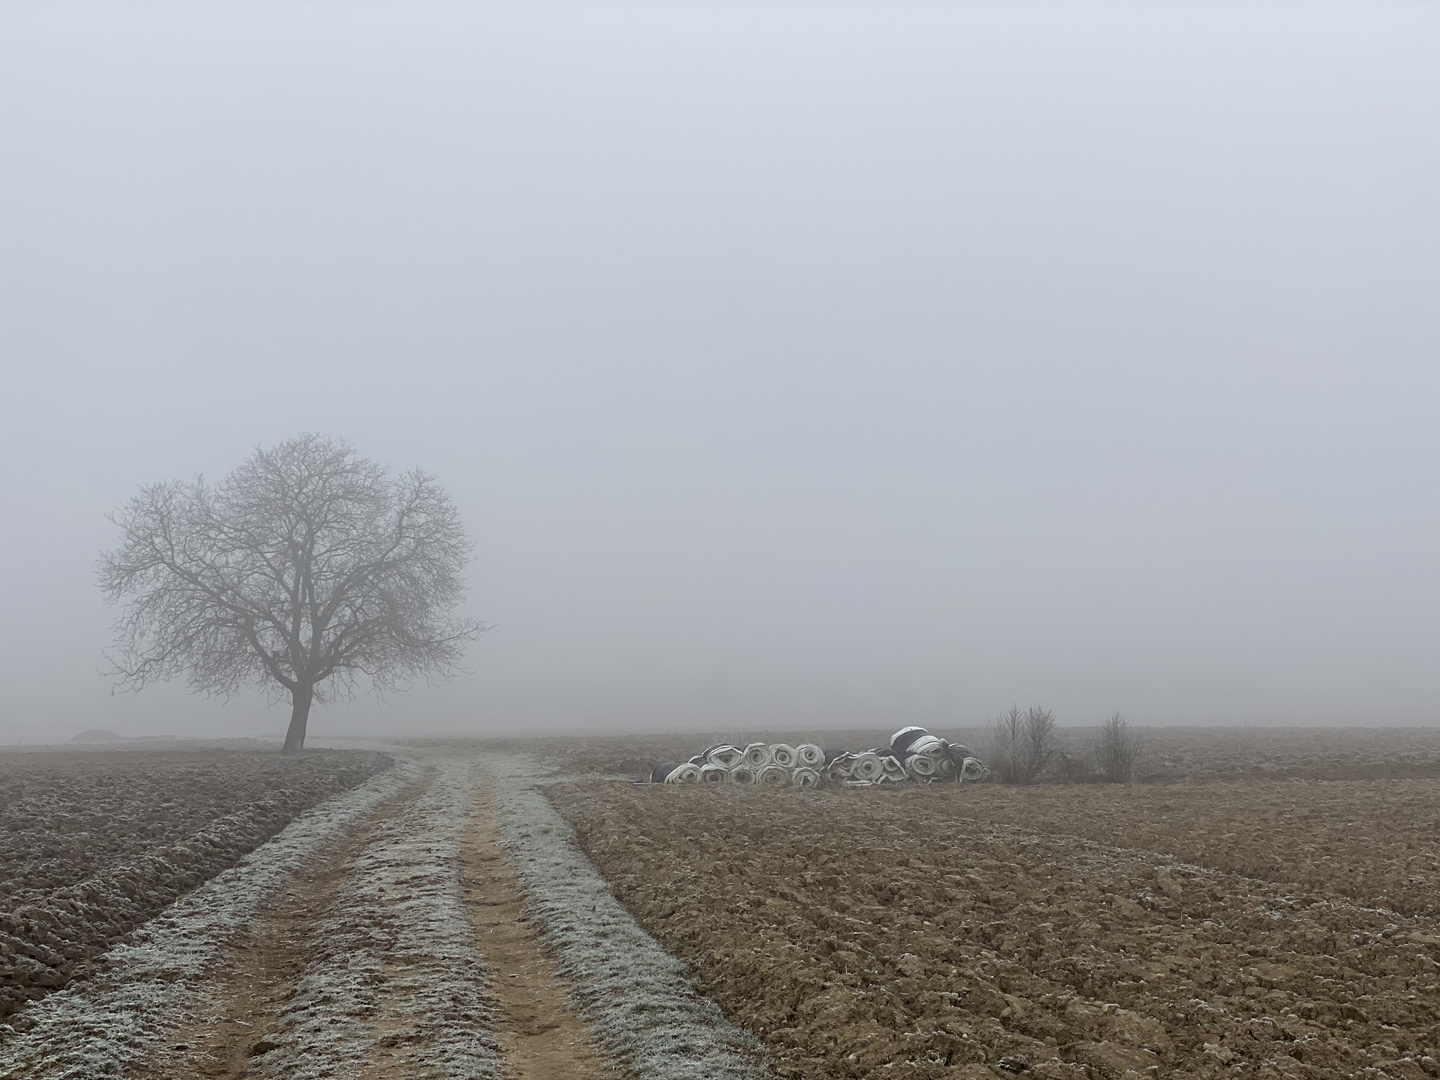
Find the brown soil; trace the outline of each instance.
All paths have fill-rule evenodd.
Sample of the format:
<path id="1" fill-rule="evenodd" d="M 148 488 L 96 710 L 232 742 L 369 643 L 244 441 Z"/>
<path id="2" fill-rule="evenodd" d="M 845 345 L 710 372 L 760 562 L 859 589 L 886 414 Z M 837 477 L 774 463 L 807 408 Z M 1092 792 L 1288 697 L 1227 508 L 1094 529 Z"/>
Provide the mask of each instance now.
<path id="1" fill-rule="evenodd" d="M 965 812 L 970 819 L 1001 825 L 1020 823 L 1038 832 L 1073 834 L 1101 843 L 1171 855 L 1186 862 L 1280 884 L 1293 891 L 1318 891 L 1409 914 L 1440 914 L 1440 784 L 1426 780 L 1380 782 L 1291 780 L 1273 783 L 1231 782 L 1120 786 L 1103 789 L 1082 786 L 1023 788 L 987 785 L 964 797 Z"/>
<path id="2" fill-rule="evenodd" d="M 87 963 L 189 891 L 235 863 L 307 809 L 339 791 L 356 786 L 390 763 L 379 754 L 319 751 L 291 757 L 274 752 L 196 751 L 72 751 L 0 754 L 0 1018 L 86 974 Z M 23 1013 L 12 1022 L 24 1027 Z"/>
<path id="3" fill-rule="evenodd" d="M 249 1076 L 252 1059 L 267 1048 L 261 1037 L 273 1028 L 314 955 L 314 936 L 345 880 L 347 863 L 372 842 L 379 824 L 403 811 L 419 792 L 413 788 L 382 805 L 371 817 L 329 848 L 317 862 L 259 908 L 252 922 L 240 928 L 215 960 L 213 1001 L 207 1007 L 213 1016 L 174 1032 L 164 1066 L 138 1067 L 131 1072 L 135 1080 L 163 1080 L 182 1067 L 185 1075 L 233 1080 Z"/>
<path id="4" fill-rule="evenodd" d="M 1180 804 L 1162 805 L 1172 788 L 1001 789 L 991 786 L 805 792 L 593 783 L 552 789 L 552 798 L 576 828 L 583 846 L 645 929 L 693 967 L 702 986 L 734 1020 L 764 1038 L 781 1076 L 811 1079 L 980 1077 L 1011 1067 L 1042 1077 L 1384 1076 L 1414 1078 L 1440 1074 L 1440 929 L 1432 913 L 1401 914 L 1346 897 L 1364 884 L 1346 869 L 1403 865 L 1408 851 L 1434 858 L 1436 784 L 1356 781 L 1341 791 L 1314 784 L 1200 786 Z M 1335 855 L 1311 859 L 1306 875 L 1291 875 L 1298 843 L 1328 815 L 1341 821 L 1320 839 Z M 1231 849 L 1298 880 L 1262 880 L 1222 868 Z M 1166 851 L 1208 854 L 1212 867 L 1176 862 Z M 1268 852 L 1264 824 L 1279 821 Z"/>
<path id="5" fill-rule="evenodd" d="M 492 974 L 492 990 L 501 1010 L 497 1034 L 506 1054 L 507 1075 L 515 1080 L 586 1080 L 613 1075 L 615 1070 L 602 1066 L 582 1022 L 569 1010 L 560 976 L 524 916 L 515 873 L 496 842 L 496 809 L 492 792 L 483 790 L 462 845 L 462 882 L 480 948 Z"/>

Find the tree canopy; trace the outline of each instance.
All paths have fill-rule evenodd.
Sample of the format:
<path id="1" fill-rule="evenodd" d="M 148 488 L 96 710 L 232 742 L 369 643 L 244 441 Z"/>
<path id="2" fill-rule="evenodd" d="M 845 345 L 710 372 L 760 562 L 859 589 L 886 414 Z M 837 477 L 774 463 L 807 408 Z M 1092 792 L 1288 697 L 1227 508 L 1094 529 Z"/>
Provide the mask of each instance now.
<path id="1" fill-rule="evenodd" d="M 385 467 L 358 456 L 346 442 L 318 435 L 304 435 L 255 452 L 217 486 L 203 479 L 146 484 L 110 519 L 123 531 L 122 543 L 99 558 L 98 581 L 108 603 L 121 606 L 111 664 L 121 686 L 134 689 L 184 675 L 198 692 L 228 696 L 253 684 L 293 703 L 285 750 L 302 748 L 311 704 L 369 688 L 381 692 L 404 689 L 417 679 L 449 678 L 458 670 L 466 646 L 482 629 L 476 621 L 453 615 L 465 592 L 462 574 L 473 550 L 452 501 L 432 476 L 415 469 L 393 477 Z"/>

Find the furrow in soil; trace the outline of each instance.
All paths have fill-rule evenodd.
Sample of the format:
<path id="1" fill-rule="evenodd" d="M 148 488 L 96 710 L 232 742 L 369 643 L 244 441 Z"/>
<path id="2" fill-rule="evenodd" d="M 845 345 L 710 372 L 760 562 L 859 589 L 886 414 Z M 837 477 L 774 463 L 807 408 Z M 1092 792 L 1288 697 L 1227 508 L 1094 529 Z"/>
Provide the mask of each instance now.
<path id="1" fill-rule="evenodd" d="M 127 944 L 112 949 L 103 958 L 103 970 L 79 986 L 56 993 L 24 1010 L 25 1030 L 0 1029 L 0 1074 L 6 1077 L 86 1080 L 144 1067 L 175 1027 L 192 1019 L 215 960 L 240 929 L 251 923 L 257 911 L 307 866 L 322 858 L 331 845 L 411 783 L 418 770 L 405 762 L 351 791 L 335 797 L 299 818 L 273 839 L 142 927 Z"/>

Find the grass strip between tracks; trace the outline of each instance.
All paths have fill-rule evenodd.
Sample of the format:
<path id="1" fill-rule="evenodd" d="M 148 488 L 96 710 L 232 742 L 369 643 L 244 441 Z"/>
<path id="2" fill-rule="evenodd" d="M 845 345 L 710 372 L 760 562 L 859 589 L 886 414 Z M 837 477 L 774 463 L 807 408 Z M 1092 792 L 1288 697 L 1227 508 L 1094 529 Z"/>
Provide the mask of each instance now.
<path id="1" fill-rule="evenodd" d="M 592 864 L 574 844 L 571 829 L 536 786 L 539 776 L 521 759 L 493 759 L 487 763 L 496 773 L 500 844 L 511 852 L 530 916 L 537 921 L 545 940 L 571 984 L 572 1005 L 592 1026 L 598 1043 L 641 1080 L 763 1080 L 771 1075 L 762 1063 L 758 1040 L 730 1023 L 713 1001 L 698 993 L 686 965 L 671 955 L 637 925 Z"/>
<path id="2" fill-rule="evenodd" d="M 459 884 L 460 841 L 475 797 L 478 775 L 473 764 L 443 760 L 432 763 L 433 777 L 426 791 L 409 807 L 380 826 L 378 836 L 347 866 L 347 877 L 331 915 L 315 937 L 319 953 L 279 1018 L 278 1030 L 266 1039 L 275 1048 L 257 1058 L 257 1075 L 283 1080 L 400 1075 L 412 1080 L 495 1080 L 500 1071 L 488 974 L 478 952 Z"/>

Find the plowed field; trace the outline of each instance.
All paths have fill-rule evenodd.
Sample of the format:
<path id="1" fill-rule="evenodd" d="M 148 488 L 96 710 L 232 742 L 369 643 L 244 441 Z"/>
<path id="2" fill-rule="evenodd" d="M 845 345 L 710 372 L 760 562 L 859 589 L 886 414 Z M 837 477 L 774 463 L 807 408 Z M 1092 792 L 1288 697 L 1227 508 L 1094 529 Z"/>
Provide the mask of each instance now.
<path id="1" fill-rule="evenodd" d="M 581 844 L 646 929 L 690 965 L 729 1017 L 763 1037 L 782 1077 L 992 1077 L 997 1066 L 1039 1076 L 1420 1076 L 1440 1074 L 1440 931 L 1434 914 L 1440 785 L 1428 780 L 1007 789 L 991 786 L 805 792 L 591 783 L 552 789 L 551 798 L 576 828 Z"/>
<path id="2" fill-rule="evenodd" d="M 335 793 L 356 786 L 390 763 L 380 754 L 314 752 L 295 758 L 272 753 L 172 751 L 73 752 L 0 754 L 0 1018 L 66 984 L 90 960 L 182 896 L 279 832 L 297 815 Z"/>

